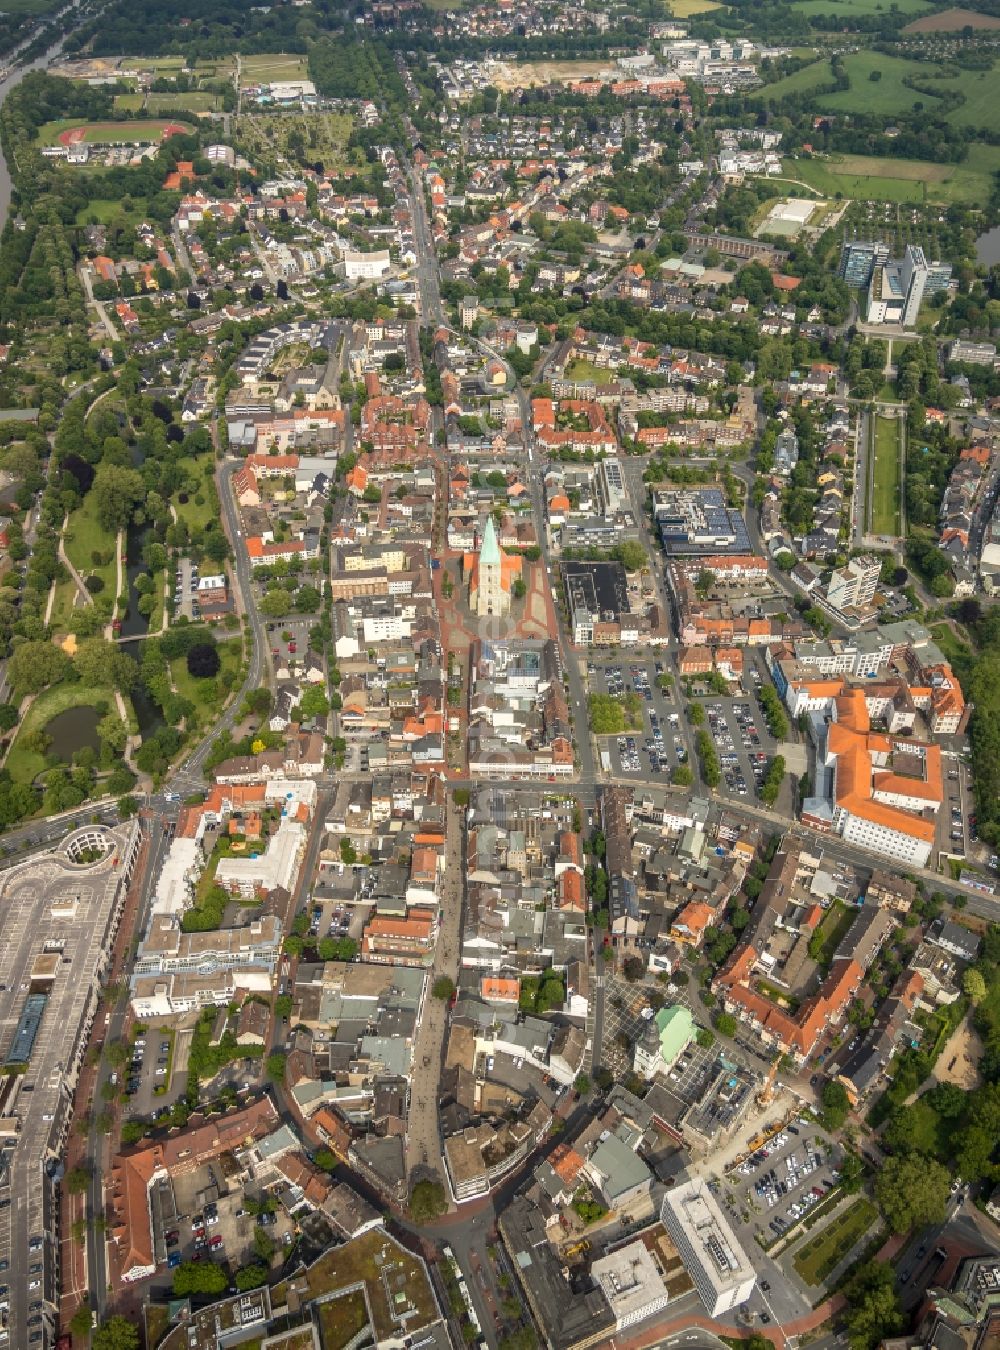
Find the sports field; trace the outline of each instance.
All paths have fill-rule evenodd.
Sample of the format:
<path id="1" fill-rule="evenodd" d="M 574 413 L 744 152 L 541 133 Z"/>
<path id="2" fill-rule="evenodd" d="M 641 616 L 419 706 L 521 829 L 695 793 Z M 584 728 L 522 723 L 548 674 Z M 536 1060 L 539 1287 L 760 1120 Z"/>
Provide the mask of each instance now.
<path id="1" fill-rule="evenodd" d="M 308 79 L 308 60 L 304 55 L 279 54 L 258 54 L 241 58 L 241 83 L 243 87 L 267 83 L 295 81 Z"/>
<path id="2" fill-rule="evenodd" d="M 182 111 L 196 114 L 218 110 L 221 104 L 220 96 L 209 91 L 197 90 L 177 93 L 151 93 L 148 97 L 146 108 L 148 112 L 155 116 L 166 111 Z"/>
<path id="3" fill-rule="evenodd" d="M 899 508 L 902 488 L 900 469 L 900 423 L 894 419 L 876 417 L 874 423 L 874 461 L 871 479 L 871 531 L 877 535 L 895 536 L 899 534 L 900 516 Z"/>
<path id="4" fill-rule="evenodd" d="M 192 129 L 189 125 L 171 121 L 148 119 L 141 119 L 117 122 L 88 122 L 78 119 L 62 119 L 41 125 L 37 139 L 40 144 L 69 146 L 81 143 L 124 143 L 145 144 L 163 141 L 176 134 L 189 134 Z"/>
<path id="5" fill-rule="evenodd" d="M 989 199 L 995 174 L 1000 168 L 1000 148 L 976 142 L 970 145 L 966 160 L 960 164 L 937 164 L 924 161 L 852 155 L 790 159 L 783 161 L 783 172 L 786 178 L 805 182 L 827 196 L 890 202 L 981 202 Z"/>

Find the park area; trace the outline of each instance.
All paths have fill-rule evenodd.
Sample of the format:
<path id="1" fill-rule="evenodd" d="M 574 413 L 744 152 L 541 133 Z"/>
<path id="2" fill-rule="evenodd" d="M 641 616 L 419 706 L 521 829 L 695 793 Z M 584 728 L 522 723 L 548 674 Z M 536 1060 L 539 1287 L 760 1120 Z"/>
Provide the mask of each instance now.
<path id="1" fill-rule="evenodd" d="M 872 1232 L 878 1215 L 875 1205 L 865 1198 L 860 1198 L 847 1208 L 839 1212 L 818 1234 L 807 1241 L 794 1255 L 793 1262 L 796 1271 L 806 1283 L 814 1287 L 824 1282 L 858 1242 Z"/>
<path id="2" fill-rule="evenodd" d="M 245 113 L 239 118 L 236 135 L 238 147 L 251 158 L 268 161 L 277 156 L 298 163 L 322 163 L 327 172 L 343 171 L 348 165 L 347 145 L 353 126 L 353 118 L 348 114 L 329 112 L 307 112 L 293 117 L 278 113 Z"/>
<path id="3" fill-rule="evenodd" d="M 872 533 L 884 536 L 898 536 L 899 532 L 902 485 L 901 476 L 901 424 L 897 419 L 878 416 L 874 420 L 873 453 L 873 471 L 871 476 L 870 527 Z"/>

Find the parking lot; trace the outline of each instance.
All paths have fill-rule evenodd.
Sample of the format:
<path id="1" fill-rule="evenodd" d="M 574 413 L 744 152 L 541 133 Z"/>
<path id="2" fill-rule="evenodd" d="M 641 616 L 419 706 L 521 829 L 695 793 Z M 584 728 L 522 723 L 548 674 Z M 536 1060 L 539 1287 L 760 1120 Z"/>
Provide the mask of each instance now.
<path id="1" fill-rule="evenodd" d="M 706 727 L 714 741 L 720 762 L 723 789 L 733 795 L 754 798 L 766 774 L 769 761 L 776 751 L 775 742 L 768 732 L 756 702 L 746 697 L 713 699 L 704 703 Z"/>
<path id="2" fill-rule="evenodd" d="M 187 1261 L 210 1261 L 237 1269 L 255 1258 L 255 1233 L 258 1224 L 276 1250 L 291 1246 L 295 1225 L 279 1206 L 272 1213 L 252 1214 L 242 1190 L 226 1191 L 226 1180 L 219 1165 L 212 1162 L 189 1173 L 162 1179 L 150 1189 L 150 1202 L 153 1219 L 154 1253 L 160 1273 L 168 1278 L 176 1267 Z"/>
<path id="3" fill-rule="evenodd" d="M 730 1174 L 721 1193 L 733 1223 L 744 1230 L 745 1241 L 771 1246 L 791 1230 L 836 1184 L 839 1149 L 814 1121 L 800 1119 L 791 1123 Z"/>
<path id="4" fill-rule="evenodd" d="M 147 1118 L 168 1107 L 184 1092 L 186 1085 L 186 1068 L 192 1029 L 152 1025 L 140 1030 L 133 1042 L 131 1058 L 121 1069 L 116 1071 L 117 1084 L 124 1087 L 127 1099 L 126 1116 Z"/>
<path id="5" fill-rule="evenodd" d="M 178 561 L 175 574 L 174 609 L 175 615 L 195 619 L 199 618 L 199 609 L 196 597 L 198 582 L 200 574 L 198 566 L 187 557 L 183 557 Z"/>
<path id="6" fill-rule="evenodd" d="M 665 655 L 662 660 L 615 663 L 588 662 L 587 672 L 590 688 L 594 693 L 607 693 L 619 699 L 632 690 L 643 702 L 643 729 L 602 740 L 602 748 L 608 752 L 614 776 L 654 777 L 662 774 L 666 780 L 676 765 L 687 761 L 689 752 L 682 723 L 683 709 L 675 689 L 663 690 L 657 685 L 657 676 L 673 671 Z"/>

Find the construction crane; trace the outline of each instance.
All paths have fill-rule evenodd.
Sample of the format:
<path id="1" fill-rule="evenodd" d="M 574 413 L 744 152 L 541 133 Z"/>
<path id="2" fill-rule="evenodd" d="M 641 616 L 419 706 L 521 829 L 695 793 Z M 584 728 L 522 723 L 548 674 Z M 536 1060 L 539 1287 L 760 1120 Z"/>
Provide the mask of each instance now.
<path id="1" fill-rule="evenodd" d="M 757 1104 L 762 1107 L 766 1107 L 772 1099 L 773 1095 L 773 1086 L 776 1076 L 778 1064 L 775 1061 L 771 1066 L 759 1092 L 758 1093 L 756 1099 Z"/>

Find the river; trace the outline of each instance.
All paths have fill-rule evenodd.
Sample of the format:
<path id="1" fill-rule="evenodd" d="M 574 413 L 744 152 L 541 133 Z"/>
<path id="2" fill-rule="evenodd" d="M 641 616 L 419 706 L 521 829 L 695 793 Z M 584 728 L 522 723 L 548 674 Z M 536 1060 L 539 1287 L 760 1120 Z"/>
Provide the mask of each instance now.
<path id="1" fill-rule="evenodd" d="M 28 72 L 46 67 L 62 51 L 68 36 L 64 35 L 58 42 L 48 49 L 41 57 L 26 65 L 16 67 L 6 79 L 0 83 L 0 104 L 21 81 Z M 0 147 L 0 232 L 6 223 L 11 201 L 12 184 L 7 165 Z M 17 62 L 17 51 L 7 58 L 3 62 Z M 65 8 L 71 8 L 79 4 L 79 0 L 74 0 L 74 4 Z"/>

